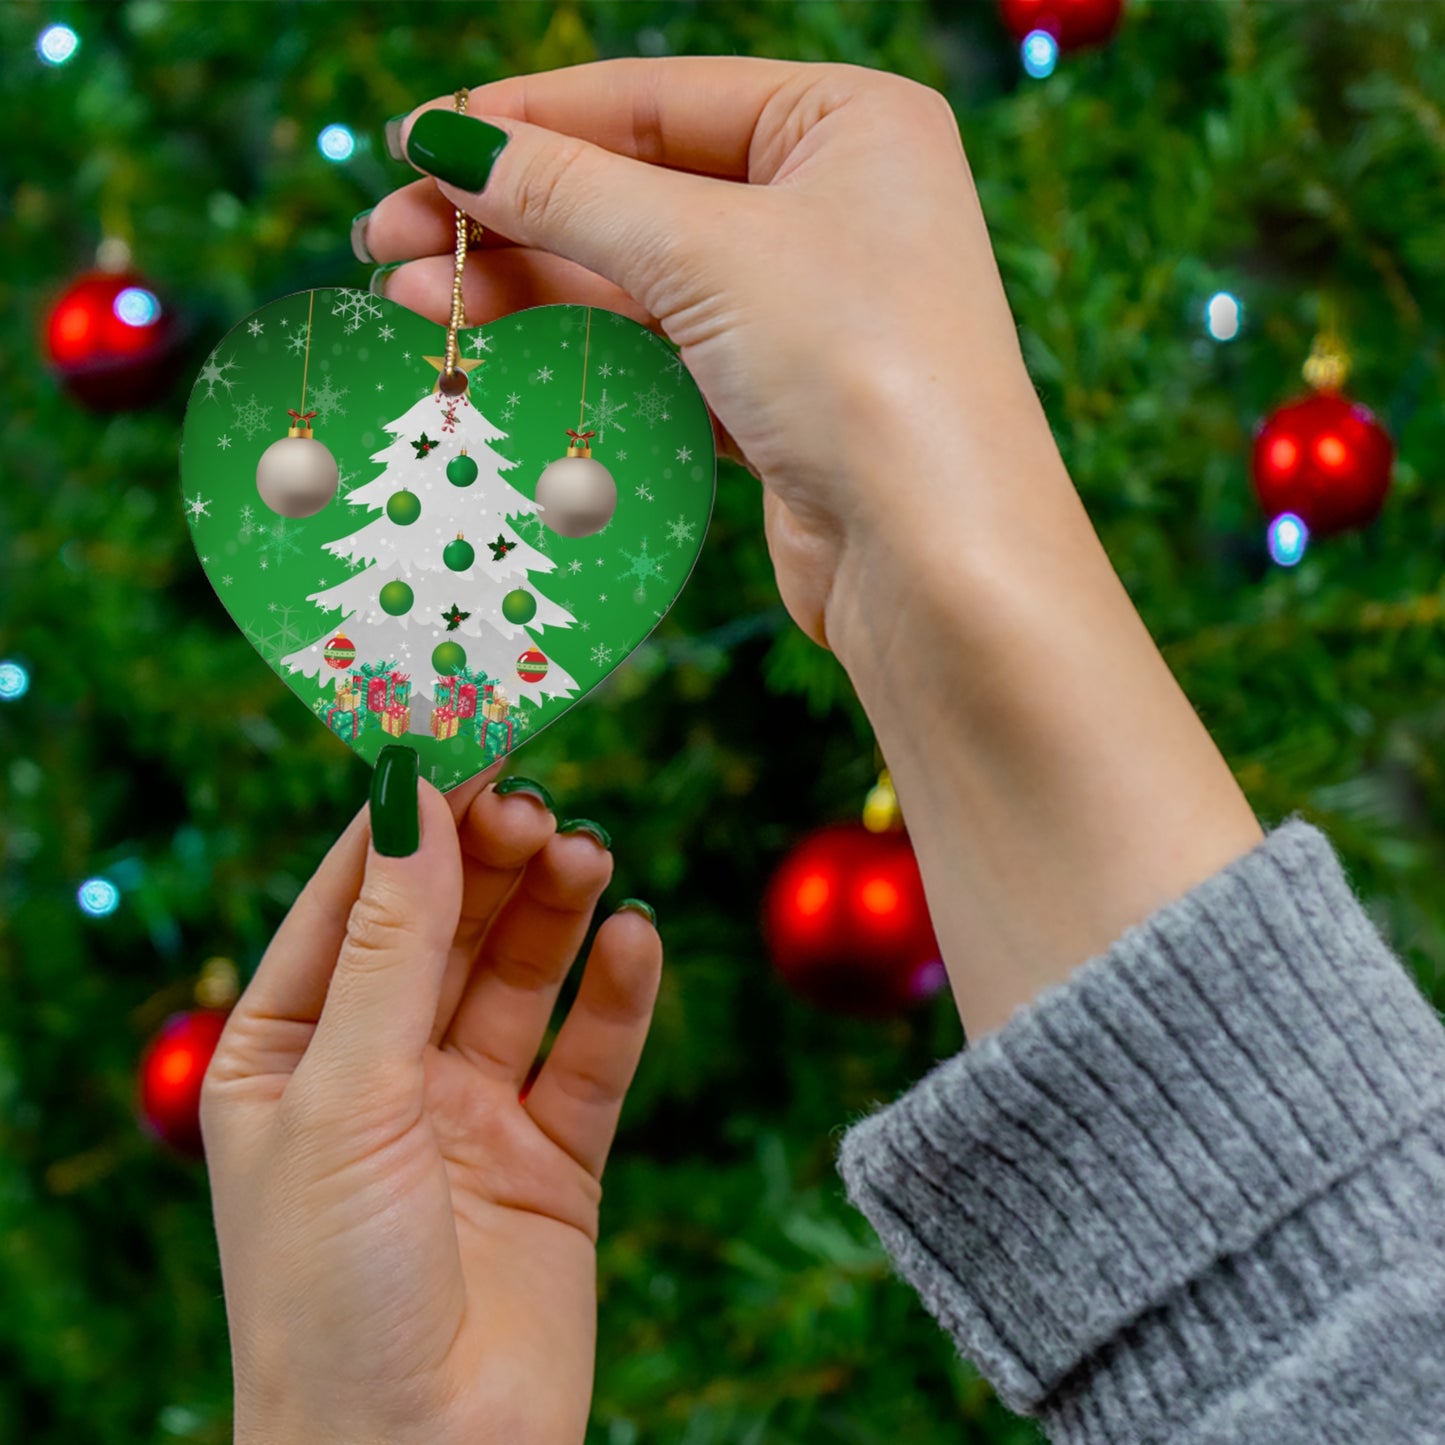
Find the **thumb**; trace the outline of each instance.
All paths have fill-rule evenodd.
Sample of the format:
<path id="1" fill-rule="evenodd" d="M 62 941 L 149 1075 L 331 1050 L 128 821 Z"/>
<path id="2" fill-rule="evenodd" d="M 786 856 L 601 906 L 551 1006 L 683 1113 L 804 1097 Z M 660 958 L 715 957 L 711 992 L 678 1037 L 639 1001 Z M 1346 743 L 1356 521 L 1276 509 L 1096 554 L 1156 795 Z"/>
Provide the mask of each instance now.
<path id="1" fill-rule="evenodd" d="M 391 744 L 381 751 L 372 781 L 369 840 L 362 888 L 350 916 L 317 1026 L 299 1071 L 315 1069 L 332 1084 L 341 1079 L 358 1088 L 411 1077 L 410 1070 L 418 1070 L 435 1022 L 447 959 L 456 934 L 462 899 L 462 864 L 455 823 L 443 794 L 418 777 L 418 755 L 413 748 Z"/>
<path id="2" fill-rule="evenodd" d="M 649 164 L 509 116 L 464 115 L 441 106 L 422 109 L 400 130 L 401 157 L 437 180 L 441 192 L 457 208 L 520 245 L 534 247 L 575 262 L 623 288 L 654 315 L 672 314 L 687 302 L 676 298 L 679 268 L 697 259 L 698 246 L 705 238 L 697 218 L 713 219 L 720 202 L 737 205 L 746 188 L 712 179 Z M 657 295 L 664 283 L 669 288 L 664 308 Z"/>

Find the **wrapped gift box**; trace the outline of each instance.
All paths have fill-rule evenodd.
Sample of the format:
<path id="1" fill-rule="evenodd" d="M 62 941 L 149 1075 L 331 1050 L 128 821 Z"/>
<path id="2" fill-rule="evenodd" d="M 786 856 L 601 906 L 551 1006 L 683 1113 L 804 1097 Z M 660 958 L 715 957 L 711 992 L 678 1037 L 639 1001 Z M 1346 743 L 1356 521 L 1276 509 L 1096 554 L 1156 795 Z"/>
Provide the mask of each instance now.
<path id="1" fill-rule="evenodd" d="M 381 711 L 381 726 L 386 733 L 393 736 L 402 736 L 410 729 L 411 709 L 408 704 L 394 703 Z"/>
<path id="2" fill-rule="evenodd" d="M 459 720 L 455 707 L 439 706 L 433 709 L 431 720 L 431 731 L 433 736 L 439 740 L 446 740 L 457 736 L 459 729 Z"/>

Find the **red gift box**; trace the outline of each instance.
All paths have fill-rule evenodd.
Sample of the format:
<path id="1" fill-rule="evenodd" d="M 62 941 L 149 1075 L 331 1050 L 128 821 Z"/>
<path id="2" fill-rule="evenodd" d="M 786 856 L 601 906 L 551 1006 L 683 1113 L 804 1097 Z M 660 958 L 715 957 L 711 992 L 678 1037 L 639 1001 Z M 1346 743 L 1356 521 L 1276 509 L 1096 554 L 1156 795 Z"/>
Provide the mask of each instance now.
<path id="1" fill-rule="evenodd" d="M 405 685 L 409 680 L 409 675 L 393 672 L 383 677 L 374 677 L 366 679 L 366 709 L 383 714 L 390 706 L 403 700 L 399 694 L 406 691 Z"/>

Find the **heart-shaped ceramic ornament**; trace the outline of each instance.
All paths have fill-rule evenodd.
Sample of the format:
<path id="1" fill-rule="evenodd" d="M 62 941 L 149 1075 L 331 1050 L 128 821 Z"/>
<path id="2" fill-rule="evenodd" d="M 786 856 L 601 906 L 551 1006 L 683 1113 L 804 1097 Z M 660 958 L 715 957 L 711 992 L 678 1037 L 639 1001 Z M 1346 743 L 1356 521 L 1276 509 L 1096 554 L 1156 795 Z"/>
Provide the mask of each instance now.
<path id="1" fill-rule="evenodd" d="M 703 545 L 714 501 L 716 464 L 710 418 L 700 392 L 671 345 L 625 316 L 584 306 L 540 306 L 458 334 L 459 361 L 445 377 L 446 328 L 359 289 L 300 292 L 271 303 L 235 327 L 209 356 L 188 401 L 181 448 L 182 496 L 199 559 L 225 607 L 262 656 L 330 731 L 371 763 L 389 742 L 404 741 L 419 750 L 422 773 L 445 790 L 468 779 L 572 708 L 640 645 L 679 595 Z"/>

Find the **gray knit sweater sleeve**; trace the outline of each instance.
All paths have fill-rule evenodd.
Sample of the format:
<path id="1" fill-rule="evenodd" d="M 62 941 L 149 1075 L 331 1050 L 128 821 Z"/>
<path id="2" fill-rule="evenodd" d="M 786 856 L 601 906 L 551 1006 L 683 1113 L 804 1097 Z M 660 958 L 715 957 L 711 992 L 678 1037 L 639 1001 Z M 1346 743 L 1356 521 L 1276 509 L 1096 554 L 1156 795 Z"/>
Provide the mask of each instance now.
<path id="1" fill-rule="evenodd" d="M 1053 1442 L 1209 1445 L 1386 1445 L 1445 1441 L 1445 1028 L 1358 903 L 1328 837 L 1295 816 L 1241 858 L 1144 921 L 980 1042 L 940 1064 L 900 1099 L 854 1125 L 843 1138 L 838 1163 L 851 1200 L 876 1229 L 900 1274 L 1012 1409 L 1040 1416 Z"/>

